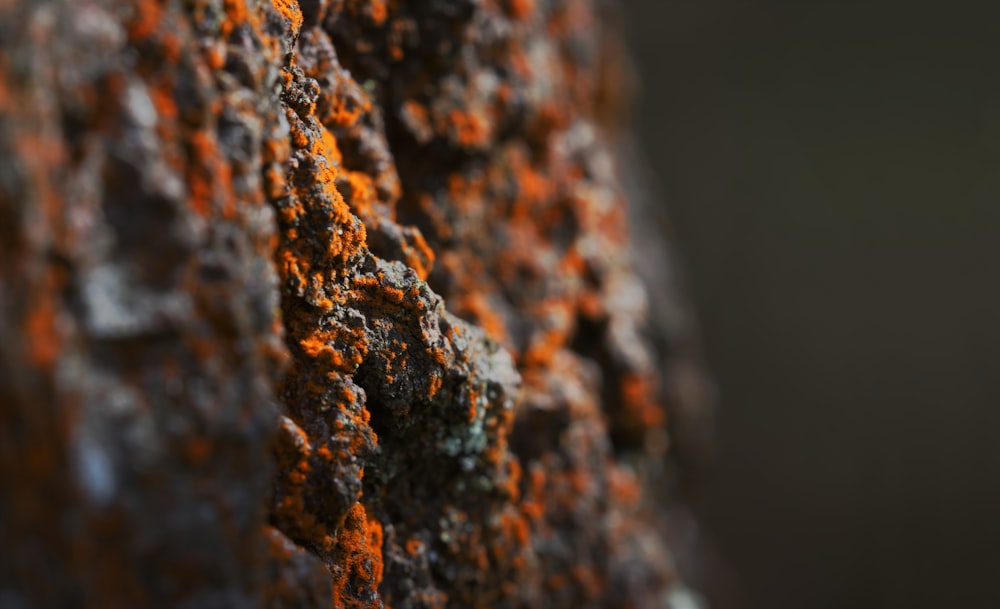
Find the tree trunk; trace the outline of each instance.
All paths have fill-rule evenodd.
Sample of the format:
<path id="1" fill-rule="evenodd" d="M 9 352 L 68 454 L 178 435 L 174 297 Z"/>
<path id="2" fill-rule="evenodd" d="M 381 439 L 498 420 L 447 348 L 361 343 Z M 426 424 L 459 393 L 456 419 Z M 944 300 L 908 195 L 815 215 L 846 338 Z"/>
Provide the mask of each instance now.
<path id="1" fill-rule="evenodd" d="M 0 606 L 133 607 L 669 607 L 679 589 L 663 535 L 667 432 L 661 357 L 647 339 L 646 292 L 634 269 L 614 147 L 623 100 L 618 32 L 588 1 L 177 0 L 7 1 L 0 3 L 0 508 Z"/>

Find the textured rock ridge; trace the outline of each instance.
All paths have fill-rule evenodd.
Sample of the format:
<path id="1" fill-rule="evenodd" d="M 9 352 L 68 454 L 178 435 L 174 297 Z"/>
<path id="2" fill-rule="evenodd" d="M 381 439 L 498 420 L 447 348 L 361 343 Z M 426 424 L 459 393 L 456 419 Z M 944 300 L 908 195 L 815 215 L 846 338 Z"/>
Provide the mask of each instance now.
<path id="1" fill-rule="evenodd" d="M 657 498 L 668 435 L 655 356 L 644 335 L 646 295 L 629 259 L 626 211 L 610 146 L 621 108 L 615 35 L 588 0 L 98 0 L 0 3 L 0 482 L 8 500 L 0 503 L 0 606 L 336 607 L 341 608 L 665 607 L 674 579 Z"/>

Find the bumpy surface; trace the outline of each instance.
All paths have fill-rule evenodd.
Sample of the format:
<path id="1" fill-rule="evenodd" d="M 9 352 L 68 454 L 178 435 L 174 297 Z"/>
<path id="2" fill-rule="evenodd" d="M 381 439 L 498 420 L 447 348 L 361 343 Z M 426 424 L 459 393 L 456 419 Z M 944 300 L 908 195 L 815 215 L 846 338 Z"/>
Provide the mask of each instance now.
<path id="1" fill-rule="evenodd" d="M 654 356 L 643 337 L 645 294 L 629 263 L 626 212 L 608 145 L 619 110 L 615 38 L 588 0 L 55 0 L 47 2 L 0 1 L 0 284 L 0 475 L 6 500 L 0 503 L 0 605 L 367 608 L 666 607 L 673 578 L 656 499 L 667 437 Z"/>

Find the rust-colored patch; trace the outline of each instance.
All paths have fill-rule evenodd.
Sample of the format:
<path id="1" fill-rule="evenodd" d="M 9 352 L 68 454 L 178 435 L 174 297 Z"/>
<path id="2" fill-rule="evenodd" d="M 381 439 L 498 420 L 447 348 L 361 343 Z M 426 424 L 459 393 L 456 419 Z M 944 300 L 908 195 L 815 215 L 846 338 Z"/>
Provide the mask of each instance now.
<path id="1" fill-rule="evenodd" d="M 378 599 L 377 590 L 381 583 L 383 574 L 382 551 L 382 526 L 373 519 L 369 518 L 362 503 L 357 503 L 350 510 L 338 535 L 334 552 L 336 560 L 331 568 L 333 575 L 333 606 L 348 609 L 380 609 L 382 605 Z"/>
<path id="2" fill-rule="evenodd" d="M 35 303 L 24 323 L 24 329 L 29 341 L 28 353 L 30 362 L 37 367 L 46 368 L 53 363 L 59 351 L 60 342 L 56 329 L 55 316 L 56 310 L 50 297 L 46 297 Z"/>

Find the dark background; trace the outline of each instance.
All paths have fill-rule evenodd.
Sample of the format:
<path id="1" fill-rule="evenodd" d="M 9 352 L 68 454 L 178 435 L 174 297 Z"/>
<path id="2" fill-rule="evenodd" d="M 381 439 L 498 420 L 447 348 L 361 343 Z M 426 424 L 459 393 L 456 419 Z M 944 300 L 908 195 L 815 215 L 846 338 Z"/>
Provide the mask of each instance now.
<path id="1" fill-rule="evenodd" d="M 666 211 L 700 326 L 705 356 L 718 392 L 715 460 L 687 497 L 702 525 L 705 561 L 683 565 L 690 581 L 713 601 L 714 608 L 1000 608 L 1000 321 L 1000 200 L 1000 21 L 992 10 L 943 1 L 922 9 L 906 3 L 812 1 L 715 3 L 698 1 L 628 0 L 623 5 L 641 90 L 633 120 L 648 162 L 649 182 Z"/>

